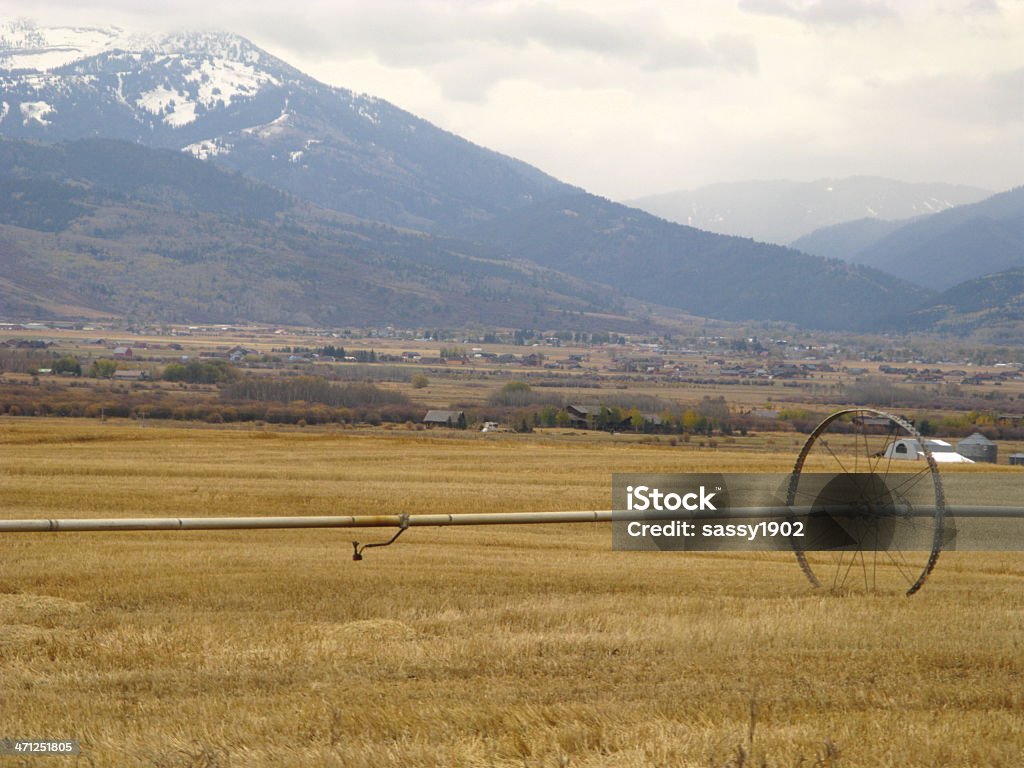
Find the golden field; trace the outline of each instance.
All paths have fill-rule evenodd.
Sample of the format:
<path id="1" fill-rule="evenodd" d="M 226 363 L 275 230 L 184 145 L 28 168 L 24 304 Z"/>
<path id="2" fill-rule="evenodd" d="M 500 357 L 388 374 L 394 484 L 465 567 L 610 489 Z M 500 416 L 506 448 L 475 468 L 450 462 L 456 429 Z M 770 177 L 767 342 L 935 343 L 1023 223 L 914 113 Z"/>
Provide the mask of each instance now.
<path id="1" fill-rule="evenodd" d="M 1019 766 L 1024 748 L 1024 554 L 945 553 L 923 592 L 913 597 L 815 593 L 789 555 L 612 552 L 608 525 L 411 529 L 391 548 L 368 550 L 363 562 L 352 563 L 350 539 L 383 540 L 391 531 L 272 531 L 4 535 L 0 577 L 0 737 L 80 738 L 84 757 L 46 763 L 100 766 Z M 618 436 L 479 434 L 374 430 L 273 430 L 0 418 L 0 515 L 6 518 L 44 517 L 358 514 L 608 508 L 612 471 L 787 471 L 801 438 L 787 435 L 712 449 Z"/>

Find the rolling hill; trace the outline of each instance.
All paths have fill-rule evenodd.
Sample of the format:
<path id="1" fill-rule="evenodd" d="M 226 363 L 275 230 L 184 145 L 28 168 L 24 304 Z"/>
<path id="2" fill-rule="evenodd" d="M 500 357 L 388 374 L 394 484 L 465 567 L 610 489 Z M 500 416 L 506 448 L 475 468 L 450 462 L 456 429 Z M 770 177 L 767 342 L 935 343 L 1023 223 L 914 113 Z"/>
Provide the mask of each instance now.
<path id="1" fill-rule="evenodd" d="M 581 328 L 639 327 L 616 292 L 535 265 L 499 260 L 484 247 L 356 219 L 319 209 L 265 185 L 212 167 L 184 154 L 98 138 L 54 146 L 0 140 L 0 316 L 63 317 L 117 316 L 142 320 L 228 322 L 243 320 L 310 325 L 365 325 L 446 326 L 483 322 L 511 326 L 545 326 L 570 311 Z"/>
<path id="2" fill-rule="evenodd" d="M 533 262 L 617 289 L 627 295 L 700 315 L 733 320 L 781 320 L 823 329 L 861 329 L 882 327 L 886 318 L 909 301 L 915 304 L 926 299 L 926 292 L 875 270 L 739 238 L 722 236 L 668 222 L 643 212 L 584 193 L 579 193 L 525 207 L 478 227 L 474 234 L 486 242 L 496 243 Z"/>
<path id="3" fill-rule="evenodd" d="M 1024 326 L 1024 268 L 1017 268 L 969 280 L 952 287 L 916 309 L 906 314 L 899 325 L 906 330 L 916 331 L 925 330 L 962 336 L 973 335 L 993 343 L 1019 344 Z"/>

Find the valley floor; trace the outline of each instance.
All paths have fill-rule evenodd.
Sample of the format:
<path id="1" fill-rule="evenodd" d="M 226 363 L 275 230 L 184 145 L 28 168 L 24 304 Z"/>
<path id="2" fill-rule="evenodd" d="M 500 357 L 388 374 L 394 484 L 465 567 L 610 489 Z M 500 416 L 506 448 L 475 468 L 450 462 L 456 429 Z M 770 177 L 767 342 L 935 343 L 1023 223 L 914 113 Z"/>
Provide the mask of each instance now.
<path id="1" fill-rule="evenodd" d="M 413 529 L 391 548 L 372 550 L 355 564 L 346 531 L 300 531 L 4 535 L 0 584 L 0 737 L 78 738 L 89 764 L 99 766 L 872 766 L 1015 765 L 1024 749 L 1024 553 L 944 553 L 925 589 L 915 597 L 816 593 L 789 555 L 613 552 L 607 525 Z M 338 430 L 298 430 L 0 418 L 0 517 L 414 513 L 608 508 L 612 471 L 786 471 L 796 450 L 786 443 L 754 455 L 606 438 Z M 360 540 L 383 540 L 390 533 L 359 531 Z"/>

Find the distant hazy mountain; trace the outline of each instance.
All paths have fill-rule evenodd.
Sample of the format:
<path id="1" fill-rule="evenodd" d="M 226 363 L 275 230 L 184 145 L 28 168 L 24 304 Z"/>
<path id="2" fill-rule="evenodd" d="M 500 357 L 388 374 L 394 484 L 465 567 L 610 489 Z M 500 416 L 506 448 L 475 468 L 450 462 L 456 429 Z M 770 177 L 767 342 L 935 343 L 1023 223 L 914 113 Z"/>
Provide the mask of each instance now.
<path id="1" fill-rule="evenodd" d="M 944 290 L 964 281 L 1024 265 L 1024 186 L 991 197 L 981 202 L 958 207 L 932 216 L 906 222 L 891 222 L 881 227 L 856 222 L 815 233 L 798 242 L 801 249 L 821 255 L 842 257 L 852 262 L 877 268 L 930 289 Z"/>
<path id="2" fill-rule="evenodd" d="M 972 187 L 947 184 L 918 184 L 867 176 L 838 179 L 824 179 L 812 182 L 774 181 L 758 181 L 716 184 L 688 191 L 678 191 L 635 199 L 628 203 L 668 220 L 719 233 L 753 238 L 765 242 L 787 244 L 817 229 L 842 222 L 866 218 L 881 219 L 900 219 L 937 212 L 962 204 L 981 200 L 992 192 Z"/>
<path id="3" fill-rule="evenodd" d="M 162 148 L 180 149 L 296 193 L 323 206 L 390 223 L 434 231 L 447 230 L 489 217 L 525 203 L 572 189 L 526 164 L 472 144 L 382 100 L 322 84 L 236 35 L 217 33 L 132 36 L 115 29 L 40 28 L 24 21 L 0 27 L 0 133 L 16 138 L 53 141 L 93 137 L 123 139 Z M 35 65 L 46 71 L 18 69 Z"/>
<path id="4" fill-rule="evenodd" d="M 693 314 L 735 320 L 784 320 L 815 328 L 879 328 L 886 317 L 909 303 L 915 305 L 926 298 L 925 291 L 878 271 L 734 237 L 726 237 L 667 222 L 645 213 L 583 192 L 521 208 L 478 227 L 475 234 L 484 241 L 503 245 L 511 253 L 603 285 L 614 286 L 625 295 L 685 310 Z"/>
<path id="5" fill-rule="evenodd" d="M 907 224 L 911 220 L 886 220 L 870 218 L 865 218 L 821 228 L 799 238 L 791 243 L 791 247 L 804 252 L 829 258 L 839 258 L 850 261 L 857 261 L 857 255 Z"/>

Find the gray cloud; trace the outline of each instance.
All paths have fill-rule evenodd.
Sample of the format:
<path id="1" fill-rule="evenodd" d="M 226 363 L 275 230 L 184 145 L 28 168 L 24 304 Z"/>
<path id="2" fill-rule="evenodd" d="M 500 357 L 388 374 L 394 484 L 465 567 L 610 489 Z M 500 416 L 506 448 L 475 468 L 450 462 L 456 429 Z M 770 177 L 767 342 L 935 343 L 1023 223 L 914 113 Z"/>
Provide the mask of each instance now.
<path id="1" fill-rule="evenodd" d="M 896 12 L 883 0 L 739 0 L 738 8 L 744 12 L 790 19 L 812 26 L 846 26 L 858 24 L 862 22 L 897 17 Z"/>
<path id="2" fill-rule="evenodd" d="M 869 82 L 870 91 L 883 109 L 897 117 L 909 113 L 916 113 L 930 120 L 956 124 L 1007 127 L 1007 123 L 1024 121 L 1024 101 L 1020 98 L 1024 90 L 1024 67 L 980 76 L 956 73 L 948 73 L 893 82 L 876 80 Z"/>
<path id="3" fill-rule="evenodd" d="M 964 9 L 966 13 L 973 14 L 994 14 L 998 15 L 1002 13 L 1002 9 L 996 0 L 970 0 Z"/>
<path id="4" fill-rule="evenodd" d="M 751 39 L 733 34 L 701 37 L 668 33 L 661 19 L 631 16 L 625 22 L 593 12 L 536 3 L 501 8 L 481 3 L 467 5 L 383 3 L 371 13 L 341 7 L 307 19 L 297 14 L 283 21 L 254 12 L 244 24 L 251 34 L 307 57 L 318 54 L 338 61 L 368 57 L 391 67 L 422 70 L 437 81 L 445 98 L 463 102 L 483 102 L 492 88 L 505 80 L 527 79 L 566 84 L 576 88 L 606 88 L 608 83 L 580 75 L 581 62 L 566 58 L 573 55 L 591 59 L 591 67 L 611 66 L 624 76 L 626 72 L 718 71 L 746 74 L 758 71 L 757 49 Z M 543 73 L 537 65 L 538 56 L 546 57 L 551 67 Z"/>
<path id="5" fill-rule="evenodd" d="M 758 68 L 757 50 L 752 41 L 746 38 L 734 36 L 719 36 L 706 43 L 701 41 L 685 39 L 677 41 L 667 41 L 649 51 L 645 68 L 653 70 L 663 70 L 681 68 L 710 68 L 751 72 L 756 72 Z"/>
<path id="6" fill-rule="evenodd" d="M 514 54 L 536 46 L 554 53 L 581 52 L 650 70 L 685 69 L 716 69 L 751 72 L 757 69 L 756 48 L 751 40 L 738 37 L 713 37 L 708 39 L 664 33 L 658 19 L 637 19 L 623 24 L 590 12 L 548 5 L 533 4 L 505 9 L 482 6 L 406 6 L 384 5 L 371 14 L 339 9 L 325 26 L 324 19 L 310 19 L 307 25 L 300 17 L 279 23 L 268 17 L 249 24 L 281 44 L 308 52 L 317 49 L 337 55 L 372 54 L 386 64 L 397 66 L 432 65 L 461 58 L 471 46 L 495 46 Z"/>

